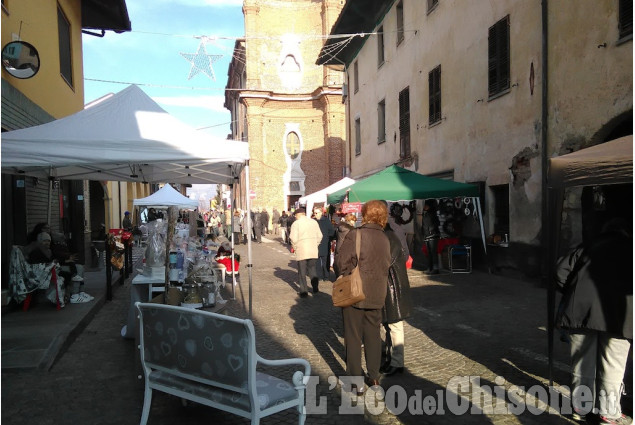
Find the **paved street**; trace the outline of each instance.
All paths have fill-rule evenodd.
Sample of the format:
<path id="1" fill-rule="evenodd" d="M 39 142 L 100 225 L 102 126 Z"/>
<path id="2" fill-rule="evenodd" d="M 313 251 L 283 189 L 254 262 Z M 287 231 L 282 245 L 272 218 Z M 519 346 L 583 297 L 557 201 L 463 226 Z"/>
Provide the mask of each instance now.
<path id="1" fill-rule="evenodd" d="M 371 399 L 377 393 L 369 390 L 366 400 L 368 407 L 353 414 L 344 414 L 339 410 L 362 402 L 341 391 L 333 377 L 344 374 L 341 311 L 331 305 L 331 283 L 322 283 L 320 293 L 301 299 L 297 297 L 295 262 L 288 249 L 275 238 L 253 246 L 253 319 L 257 334 L 256 351 L 265 358 L 303 357 L 311 363 L 313 375 L 319 378 L 317 389 L 318 400 L 312 400 L 308 417 L 307 424 L 566 424 L 571 422 L 556 413 L 537 415 L 525 410 L 518 400 L 534 402 L 547 383 L 546 292 L 534 283 L 478 272 L 467 274 L 442 273 L 431 278 L 416 270 L 410 270 L 414 314 L 406 323 L 406 373 L 383 378 L 382 385 L 387 392 L 385 403 L 403 412 L 394 414 L 380 405 L 373 414 Z M 114 301 L 105 304 L 49 371 L 2 371 L 2 420 L 9 424 L 116 424 L 139 424 L 143 395 L 142 383 L 135 376 L 134 341 L 121 338 L 120 331 L 127 318 L 130 282 L 115 288 Z M 247 420 L 200 405 L 183 406 L 178 398 L 155 393 L 149 420 L 151 425 L 216 423 L 221 424 L 247 424 Z M 240 282 L 235 301 L 229 301 L 229 315 L 248 317 L 248 274 L 246 245 L 239 245 L 236 250 L 242 257 Z M 567 382 L 566 346 L 558 342 L 556 346 L 555 381 L 561 385 Z M 297 423 L 297 413 L 288 411 L 263 420 L 264 424 Z M 521 415 L 505 414 L 505 406 L 495 399 L 504 396 L 511 407 L 520 405 Z M 468 410 L 458 417 L 451 412 L 456 404 Z M 461 382 L 462 386 L 445 391 L 449 382 Z M 494 403 L 488 403 L 487 388 L 494 392 Z M 480 377 L 480 381 L 467 385 L 468 377 Z M 544 411 L 547 406 L 537 403 L 535 410 Z M 514 385 L 529 393 L 511 390 Z"/>

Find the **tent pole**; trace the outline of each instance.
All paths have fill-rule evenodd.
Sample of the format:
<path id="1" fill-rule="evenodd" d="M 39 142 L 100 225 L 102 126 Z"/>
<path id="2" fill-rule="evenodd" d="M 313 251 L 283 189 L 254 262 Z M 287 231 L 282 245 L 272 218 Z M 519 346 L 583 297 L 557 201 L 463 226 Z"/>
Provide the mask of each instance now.
<path id="1" fill-rule="evenodd" d="M 249 159 L 245 163 L 245 179 L 246 199 L 247 215 L 246 213 L 247 221 L 247 226 L 248 232 L 247 236 L 248 248 L 248 265 L 247 263 L 249 278 L 249 319 L 253 318 L 252 317 L 252 251 L 251 228 L 252 230 L 251 213 L 250 186 L 249 163 Z"/>
<path id="2" fill-rule="evenodd" d="M 548 217 L 555 218 L 548 221 L 548 232 L 549 230 L 547 253 L 547 271 L 555 270 L 559 249 L 564 193 L 563 189 L 548 188 L 547 195 L 547 207 Z M 556 300 L 556 283 L 554 273 L 547 273 L 548 295 L 547 303 L 548 323 L 548 331 L 547 335 L 548 339 L 548 369 L 549 387 L 553 386 L 554 346 L 555 322 Z"/>
<path id="3" fill-rule="evenodd" d="M 485 236 L 484 227 L 482 213 L 480 202 L 480 200 L 478 197 L 474 197 L 473 199 L 476 205 L 477 211 L 479 218 L 481 234 L 482 242 L 485 253 L 486 255 L 487 253 L 486 243 Z"/>
<path id="4" fill-rule="evenodd" d="M 176 211 L 178 211 L 178 207 L 174 206 L 170 206 L 167 210 L 167 225 L 168 223 L 166 238 L 166 248 L 164 264 L 165 270 L 164 277 L 166 289 L 165 290 L 165 301 L 167 305 L 167 301 L 168 291 L 170 283 L 169 274 L 170 273 L 169 266 L 169 259 L 170 249 L 174 234 L 176 221 Z"/>
<path id="5" fill-rule="evenodd" d="M 236 300 L 235 291 L 236 285 L 235 270 L 233 270 L 235 258 L 234 254 L 235 244 L 233 228 L 234 228 L 234 216 L 232 212 L 232 208 L 230 208 L 234 206 L 233 203 L 228 210 L 230 217 L 230 227 L 229 231 L 231 239 L 231 248 L 232 256 L 231 261 L 233 273 L 232 274 L 232 300 Z M 230 183 L 230 200 L 233 200 L 234 185 Z"/>
<path id="6" fill-rule="evenodd" d="M 50 172 L 49 170 L 48 189 L 48 195 L 47 216 L 47 222 L 51 227 L 51 217 L 52 199 L 53 185 L 53 181 L 51 178 L 52 169 Z"/>

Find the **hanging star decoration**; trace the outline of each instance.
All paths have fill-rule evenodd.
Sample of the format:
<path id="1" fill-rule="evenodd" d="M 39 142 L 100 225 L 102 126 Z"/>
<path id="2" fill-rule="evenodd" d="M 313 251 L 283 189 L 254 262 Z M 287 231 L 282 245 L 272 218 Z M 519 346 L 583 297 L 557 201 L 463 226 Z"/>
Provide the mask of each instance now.
<path id="1" fill-rule="evenodd" d="M 212 67 L 213 63 L 220 59 L 223 55 L 208 55 L 205 47 L 206 41 L 204 38 L 199 45 L 197 52 L 193 54 L 191 53 L 179 53 L 192 64 L 188 78 L 188 81 L 201 72 L 207 75 L 207 76 L 215 81 L 215 74 Z"/>

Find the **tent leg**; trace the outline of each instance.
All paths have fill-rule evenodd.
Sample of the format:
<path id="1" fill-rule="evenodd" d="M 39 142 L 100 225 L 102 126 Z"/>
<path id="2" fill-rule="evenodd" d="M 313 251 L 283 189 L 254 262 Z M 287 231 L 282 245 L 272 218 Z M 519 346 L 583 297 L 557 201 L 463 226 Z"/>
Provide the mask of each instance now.
<path id="1" fill-rule="evenodd" d="M 248 243 L 248 264 L 247 264 L 249 280 L 249 318 L 252 319 L 252 248 L 251 231 L 252 227 L 251 214 L 250 187 L 249 161 L 246 161 L 245 170 L 245 179 L 246 197 L 247 215 L 248 237 L 247 239 Z"/>
<path id="2" fill-rule="evenodd" d="M 229 214 L 231 214 L 230 227 L 229 231 L 231 239 L 231 248 L 232 256 L 231 260 L 232 268 L 232 300 L 236 299 L 235 293 L 236 289 L 236 280 L 235 278 L 236 270 L 234 270 L 235 260 L 234 250 L 235 248 L 235 241 L 233 229 L 234 229 L 234 216 L 230 207 Z M 233 185 L 230 185 L 231 189 L 230 194 L 230 200 L 233 199 Z"/>
<path id="3" fill-rule="evenodd" d="M 479 219 L 481 234 L 482 242 L 485 253 L 486 255 L 487 253 L 486 242 L 484 228 L 482 213 L 482 211 L 480 203 L 480 198 L 476 197 L 472 199 L 475 202 Z"/>

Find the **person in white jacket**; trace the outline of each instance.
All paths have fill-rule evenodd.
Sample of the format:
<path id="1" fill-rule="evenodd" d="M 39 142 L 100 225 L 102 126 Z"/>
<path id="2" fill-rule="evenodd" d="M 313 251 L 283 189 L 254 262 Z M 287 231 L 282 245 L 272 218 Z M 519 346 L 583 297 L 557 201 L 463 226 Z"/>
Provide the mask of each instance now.
<path id="1" fill-rule="evenodd" d="M 313 293 L 319 292 L 318 284 L 319 284 L 316 267 L 318 256 L 318 247 L 322 238 L 322 233 L 318 224 L 316 221 L 306 216 L 306 210 L 300 207 L 295 213 L 295 220 L 291 227 L 289 236 L 296 256 L 298 272 L 299 287 L 300 285 L 299 296 L 305 298 L 308 294 L 308 288 L 306 278 L 306 274 L 310 276 Z"/>

